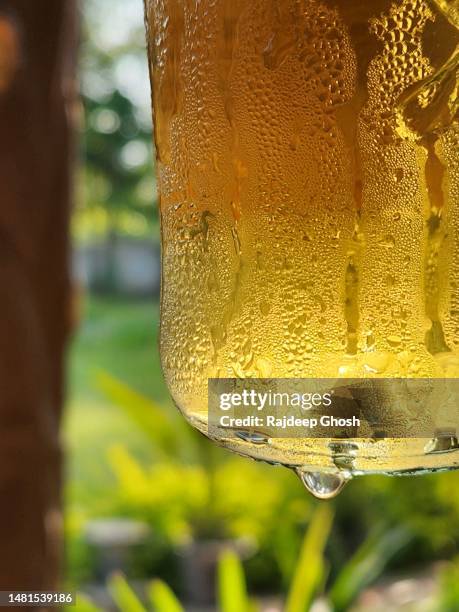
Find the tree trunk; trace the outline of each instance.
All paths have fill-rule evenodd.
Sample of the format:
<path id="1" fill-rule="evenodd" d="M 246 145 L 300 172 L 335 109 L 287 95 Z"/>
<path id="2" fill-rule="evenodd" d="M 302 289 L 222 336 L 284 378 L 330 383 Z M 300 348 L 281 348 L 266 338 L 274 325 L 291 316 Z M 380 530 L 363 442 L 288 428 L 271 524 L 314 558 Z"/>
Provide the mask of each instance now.
<path id="1" fill-rule="evenodd" d="M 70 325 L 70 298 L 68 237 L 73 148 L 72 135 L 72 117 L 75 107 L 74 87 L 76 36 L 76 8 L 74 0 L 1 0 L 0 9 L 0 590 L 49 590 L 58 587 L 61 544 L 61 458 L 59 431 L 63 394 L 63 366 L 65 345 Z"/>

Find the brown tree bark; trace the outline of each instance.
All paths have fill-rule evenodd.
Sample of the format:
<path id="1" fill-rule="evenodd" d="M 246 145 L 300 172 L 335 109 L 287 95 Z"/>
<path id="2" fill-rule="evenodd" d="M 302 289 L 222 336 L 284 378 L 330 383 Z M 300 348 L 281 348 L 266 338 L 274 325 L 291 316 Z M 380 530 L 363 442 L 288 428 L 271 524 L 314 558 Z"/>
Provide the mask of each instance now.
<path id="1" fill-rule="evenodd" d="M 68 237 L 72 166 L 72 114 L 74 103 L 76 0 L 2 0 L 0 4 L 0 590 L 44 590 L 58 588 L 61 542 L 61 453 L 59 439 L 60 416 L 63 398 L 63 369 L 65 346 L 69 330 L 70 300 Z"/>

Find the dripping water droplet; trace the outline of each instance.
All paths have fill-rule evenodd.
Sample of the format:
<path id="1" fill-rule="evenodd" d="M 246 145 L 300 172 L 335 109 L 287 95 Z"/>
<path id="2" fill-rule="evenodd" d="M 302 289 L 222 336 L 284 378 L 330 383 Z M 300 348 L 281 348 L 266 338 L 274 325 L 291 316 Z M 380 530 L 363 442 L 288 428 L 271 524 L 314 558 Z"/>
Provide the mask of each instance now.
<path id="1" fill-rule="evenodd" d="M 325 500 L 334 498 L 338 495 L 350 479 L 351 477 L 348 473 L 338 472 L 315 472 L 303 470 L 302 468 L 298 468 L 296 471 L 307 490 L 316 498 Z"/>

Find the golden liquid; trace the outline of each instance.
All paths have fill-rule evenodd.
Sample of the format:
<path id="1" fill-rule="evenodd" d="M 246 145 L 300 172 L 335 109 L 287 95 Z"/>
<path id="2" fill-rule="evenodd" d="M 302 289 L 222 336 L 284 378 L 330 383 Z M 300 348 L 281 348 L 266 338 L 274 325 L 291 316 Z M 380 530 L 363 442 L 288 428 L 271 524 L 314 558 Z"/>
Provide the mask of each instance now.
<path id="1" fill-rule="evenodd" d="M 146 0 L 159 179 L 163 277 L 161 311 L 161 350 L 164 373 L 175 402 L 196 427 L 207 433 L 207 381 L 209 377 L 424 377 L 459 376 L 459 134 L 457 119 L 457 58 L 459 38 L 458 2 L 439 0 Z M 356 441 L 356 446 L 337 448 L 327 440 L 271 439 L 266 445 L 226 437 L 222 431 L 220 441 L 237 452 L 290 465 L 357 471 L 398 470 L 454 466 L 457 454 L 424 454 L 425 440 Z"/>

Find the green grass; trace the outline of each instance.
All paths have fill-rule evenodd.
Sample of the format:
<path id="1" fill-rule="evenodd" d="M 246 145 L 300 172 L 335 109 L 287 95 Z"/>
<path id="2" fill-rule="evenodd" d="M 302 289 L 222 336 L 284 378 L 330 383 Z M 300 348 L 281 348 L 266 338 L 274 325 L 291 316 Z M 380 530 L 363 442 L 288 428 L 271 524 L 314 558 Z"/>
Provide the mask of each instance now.
<path id="1" fill-rule="evenodd" d="M 158 345 L 158 327 L 159 311 L 158 304 L 152 301 L 124 301 L 112 299 L 90 298 L 84 305 L 81 324 L 70 351 L 70 397 L 80 399 L 92 398 L 100 396 L 93 384 L 94 370 L 105 369 L 131 387 L 160 402 L 169 398 L 160 369 Z"/>
<path id="2" fill-rule="evenodd" d="M 164 405 L 172 407 L 160 368 L 158 345 L 158 304 L 153 301 L 125 301 L 117 299 L 87 298 L 82 309 L 80 326 L 70 347 L 68 369 L 68 398 L 64 429 L 64 437 L 67 450 L 68 502 L 85 508 L 110 489 L 113 479 L 106 460 L 107 449 L 113 444 L 122 443 L 137 457 L 148 459 L 151 451 L 148 440 L 143 432 L 115 405 L 97 388 L 97 371 L 104 370 L 136 390 Z"/>

